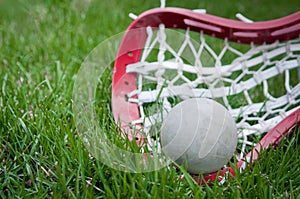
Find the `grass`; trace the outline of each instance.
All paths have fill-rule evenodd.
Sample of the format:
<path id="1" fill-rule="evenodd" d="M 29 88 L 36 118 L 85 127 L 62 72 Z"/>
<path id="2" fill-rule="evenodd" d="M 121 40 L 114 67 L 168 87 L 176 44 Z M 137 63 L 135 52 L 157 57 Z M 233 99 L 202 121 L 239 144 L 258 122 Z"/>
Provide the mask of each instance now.
<path id="1" fill-rule="evenodd" d="M 138 1 L 94 0 L 90 4 L 84 3 L 89 1 L 53 0 L 39 1 L 35 0 L 13 1 L 0 1 L 0 163 L 0 198 L 60 198 L 64 197 L 71 198 L 211 198 L 299 198 L 300 190 L 300 162 L 299 131 L 291 138 L 286 140 L 275 150 L 270 150 L 263 153 L 260 161 L 241 174 L 222 185 L 216 183 L 211 186 L 205 185 L 197 185 L 187 174 L 185 182 L 180 179 L 185 169 L 176 170 L 164 168 L 155 172 L 133 174 L 118 171 L 108 167 L 90 156 L 79 137 L 74 123 L 72 109 L 72 95 L 74 80 L 81 64 L 90 51 L 100 42 L 113 35 L 125 30 L 131 20 L 126 16 L 130 12 L 138 14 L 145 10 L 159 6 L 159 0 Z M 197 0 L 187 1 L 169 0 L 166 5 L 190 8 L 206 8 L 208 12 L 221 16 L 233 18 L 235 12 L 240 11 L 250 18 L 256 20 L 262 20 L 280 17 L 298 10 L 298 1 L 269 0 L 259 1 L 233 1 L 227 2 L 221 1 Z M 108 72 L 102 79 L 100 93 L 102 99 L 98 101 L 99 105 L 99 122 L 109 132 L 115 127 L 110 116 L 110 85 L 112 72 Z"/>

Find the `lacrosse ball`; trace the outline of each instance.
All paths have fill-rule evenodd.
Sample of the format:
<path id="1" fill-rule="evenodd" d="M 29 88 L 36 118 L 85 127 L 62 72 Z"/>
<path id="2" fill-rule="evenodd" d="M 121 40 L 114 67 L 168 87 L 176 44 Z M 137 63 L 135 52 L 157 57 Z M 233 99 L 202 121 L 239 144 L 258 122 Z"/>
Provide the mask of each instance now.
<path id="1" fill-rule="evenodd" d="M 231 115 L 223 105 L 211 99 L 201 98 L 191 98 L 180 103 L 173 107 L 164 119 L 161 129 L 160 136 L 163 154 L 180 165 L 186 166 L 188 172 L 192 174 L 202 174 L 214 172 L 226 165 L 232 157 L 237 145 L 237 130 L 235 122 Z"/>

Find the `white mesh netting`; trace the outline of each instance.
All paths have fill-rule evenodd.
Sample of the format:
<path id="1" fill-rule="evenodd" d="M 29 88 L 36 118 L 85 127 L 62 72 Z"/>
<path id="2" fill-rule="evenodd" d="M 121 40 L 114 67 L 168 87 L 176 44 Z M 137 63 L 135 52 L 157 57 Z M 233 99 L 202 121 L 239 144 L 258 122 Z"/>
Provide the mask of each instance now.
<path id="1" fill-rule="evenodd" d="M 141 123 L 148 138 L 150 148 L 156 144 L 153 133 L 157 131 L 154 127 L 158 127 L 169 110 L 180 101 L 192 97 L 201 97 L 212 98 L 224 105 L 236 120 L 240 145 L 240 158 L 242 158 L 248 145 L 252 146 L 261 138 L 256 139 L 255 136 L 259 136 L 270 129 L 291 112 L 299 105 L 300 86 L 299 81 L 300 55 L 300 38 L 284 42 L 276 42 L 271 44 L 257 45 L 252 44 L 248 45 L 234 43 L 224 40 L 214 38 L 187 30 L 185 32 L 166 29 L 161 25 L 157 31 L 148 26 L 147 31 L 148 36 L 140 62 L 126 66 L 126 72 L 131 73 L 138 73 L 137 90 L 128 94 L 128 100 L 139 105 L 141 119 L 131 122 L 135 125 Z"/>

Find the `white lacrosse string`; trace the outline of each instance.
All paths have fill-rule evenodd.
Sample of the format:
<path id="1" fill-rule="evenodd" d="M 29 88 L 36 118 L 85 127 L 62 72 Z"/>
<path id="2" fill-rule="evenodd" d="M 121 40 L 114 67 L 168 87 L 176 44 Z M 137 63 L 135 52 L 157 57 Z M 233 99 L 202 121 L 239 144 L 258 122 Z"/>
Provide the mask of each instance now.
<path id="1" fill-rule="evenodd" d="M 128 16 L 133 20 L 137 19 L 138 17 L 138 16 L 132 13 L 128 13 L 130 14 Z"/>
<path id="2" fill-rule="evenodd" d="M 253 20 L 250 19 L 246 17 L 240 13 L 237 13 L 235 16 L 240 20 L 247 23 L 253 23 Z"/>
<path id="3" fill-rule="evenodd" d="M 166 0 L 161 0 L 161 2 L 160 0 L 161 4 L 160 8 L 165 8 L 166 4 Z"/>

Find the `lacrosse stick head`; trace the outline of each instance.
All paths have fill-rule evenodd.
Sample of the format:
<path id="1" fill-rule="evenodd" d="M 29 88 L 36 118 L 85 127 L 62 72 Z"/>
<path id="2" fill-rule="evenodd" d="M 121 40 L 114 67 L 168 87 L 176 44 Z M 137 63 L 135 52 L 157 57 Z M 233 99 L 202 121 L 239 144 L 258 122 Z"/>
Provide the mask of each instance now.
<path id="1" fill-rule="evenodd" d="M 159 150 L 159 129 L 160 125 L 170 110 L 178 103 L 189 98 L 212 98 L 225 106 L 235 120 L 238 130 L 239 143 L 237 152 L 238 160 L 246 161 L 254 145 L 264 140 L 264 148 L 280 139 L 268 136 L 268 141 L 262 139 L 264 133 L 269 131 L 284 118 L 296 110 L 300 102 L 300 87 L 298 73 L 300 62 L 300 12 L 291 15 L 283 18 L 264 22 L 248 23 L 226 19 L 206 14 L 201 14 L 188 10 L 176 8 L 166 8 L 162 9 L 153 9 L 142 14 L 130 25 L 121 43 L 115 63 L 112 86 L 112 106 L 114 118 L 121 126 L 128 135 L 143 142 L 145 137 L 150 151 L 153 147 Z M 241 167 L 245 164 L 239 163 L 237 167 Z"/>

